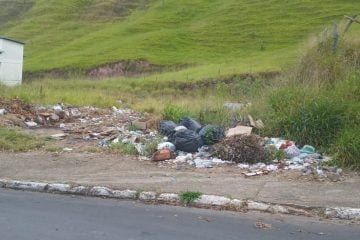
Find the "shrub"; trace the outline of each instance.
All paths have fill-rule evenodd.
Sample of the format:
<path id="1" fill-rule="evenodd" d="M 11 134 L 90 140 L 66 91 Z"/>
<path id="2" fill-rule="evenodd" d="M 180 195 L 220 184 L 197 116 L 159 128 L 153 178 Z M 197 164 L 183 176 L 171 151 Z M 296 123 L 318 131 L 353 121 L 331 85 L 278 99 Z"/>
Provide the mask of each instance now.
<path id="1" fill-rule="evenodd" d="M 335 164 L 342 167 L 347 167 L 354 170 L 360 170 L 360 126 L 354 126 L 346 128 L 339 136 L 331 151 L 334 155 Z"/>

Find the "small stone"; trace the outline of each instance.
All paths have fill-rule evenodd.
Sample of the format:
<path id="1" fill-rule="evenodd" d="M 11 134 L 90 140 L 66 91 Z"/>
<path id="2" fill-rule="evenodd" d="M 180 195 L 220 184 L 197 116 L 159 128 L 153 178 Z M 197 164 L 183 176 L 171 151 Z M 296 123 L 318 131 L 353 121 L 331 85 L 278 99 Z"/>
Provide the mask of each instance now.
<path id="1" fill-rule="evenodd" d="M 111 189 L 104 187 L 94 187 L 90 189 L 89 195 L 94 196 L 107 197 L 111 197 L 112 195 Z"/>
<path id="2" fill-rule="evenodd" d="M 151 201 L 156 200 L 156 193 L 154 192 L 141 192 L 139 195 L 139 200 L 147 201 Z"/>
<path id="3" fill-rule="evenodd" d="M 180 199 L 178 194 L 170 193 L 163 193 L 162 195 L 161 193 L 157 199 L 158 201 L 169 202 L 179 202 L 180 200 Z"/>
<path id="4" fill-rule="evenodd" d="M 6 111 L 5 109 L 0 109 L 0 115 L 5 115 Z"/>
<path id="5" fill-rule="evenodd" d="M 59 116 L 58 115 L 53 113 L 53 114 L 50 115 L 50 120 L 56 122 L 60 120 Z"/>
<path id="6" fill-rule="evenodd" d="M 327 172 L 329 173 L 326 173 L 327 178 L 331 180 L 332 182 L 336 182 L 340 181 L 341 177 L 338 173 L 331 172 Z"/>
<path id="7" fill-rule="evenodd" d="M 77 109 L 71 109 L 71 111 L 70 111 L 72 116 L 76 118 L 80 117 L 81 116 L 81 112 Z"/>
<path id="8" fill-rule="evenodd" d="M 137 195 L 137 192 L 132 190 L 125 190 L 121 191 L 117 190 L 113 190 L 115 191 L 112 191 L 112 195 L 114 198 L 125 199 L 136 199 Z"/>
<path id="9" fill-rule="evenodd" d="M 39 125 L 35 122 L 33 121 L 29 121 L 31 122 L 25 122 L 26 126 L 30 128 L 33 128 Z"/>

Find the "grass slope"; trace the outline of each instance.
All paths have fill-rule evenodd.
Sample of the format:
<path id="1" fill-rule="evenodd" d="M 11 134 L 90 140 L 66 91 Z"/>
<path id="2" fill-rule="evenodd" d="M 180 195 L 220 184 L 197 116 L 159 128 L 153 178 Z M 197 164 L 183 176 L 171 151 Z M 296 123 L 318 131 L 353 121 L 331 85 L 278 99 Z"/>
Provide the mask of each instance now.
<path id="1" fill-rule="evenodd" d="M 1 28 L 0 34 L 15 38 L 26 42 L 26 53 L 25 70 L 31 72 L 53 69 L 87 68 L 97 65 L 127 59 L 146 59 L 153 63 L 164 64 L 193 63 L 195 67 L 187 71 L 194 72 L 194 78 L 202 78 L 207 75 L 214 76 L 240 72 L 278 70 L 285 66 L 295 57 L 301 43 L 312 33 L 317 32 L 332 21 L 341 19 L 343 15 L 360 11 L 360 6 L 356 1 L 342 0 L 266 0 L 106 0 L 29 0 L 29 7 L 18 10 L 17 16 L 13 11 L 18 1 L 0 0 L 0 5 L 9 11 L 0 11 Z M 181 72 L 176 78 L 184 78 L 185 74 Z M 174 78 L 171 74 L 164 78 Z"/>

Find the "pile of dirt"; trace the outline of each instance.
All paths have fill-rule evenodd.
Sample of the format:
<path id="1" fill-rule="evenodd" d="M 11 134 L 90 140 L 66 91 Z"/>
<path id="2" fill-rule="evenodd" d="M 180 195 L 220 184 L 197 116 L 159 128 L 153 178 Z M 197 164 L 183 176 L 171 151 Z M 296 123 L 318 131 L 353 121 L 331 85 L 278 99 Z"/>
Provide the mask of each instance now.
<path id="1" fill-rule="evenodd" d="M 221 159 L 238 163 L 256 163 L 264 161 L 265 157 L 265 152 L 264 148 L 265 142 L 263 138 L 257 135 L 251 134 L 253 135 L 236 135 L 225 139 L 221 142 L 213 146 L 215 150 L 214 155 Z"/>

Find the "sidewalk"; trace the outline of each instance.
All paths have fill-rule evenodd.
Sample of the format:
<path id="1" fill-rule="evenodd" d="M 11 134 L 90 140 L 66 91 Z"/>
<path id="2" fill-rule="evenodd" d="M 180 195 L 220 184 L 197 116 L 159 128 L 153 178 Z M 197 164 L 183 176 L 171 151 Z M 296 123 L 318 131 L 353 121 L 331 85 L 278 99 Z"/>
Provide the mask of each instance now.
<path id="1" fill-rule="evenodd" d="M 0 179 L 5 179 L 62 183 L 73 183 L 85 185 L 91 185 L 106 186 L 118 189 L 136 189 L 145 191 L 168 192 L 197 191 L 207 194 L 221 195 L 241 199 L 248 199 L 256 201 L 283 204 L 290 204 L 313 207 L 345 207 L 360 208 L 360 175 L 345 176 L 345 180 L 341 182 L 319 182 L 301 174 L 288 172 L 250 178 L 246 178 L 241 174 L 241 170 L 234 167 L 217 167 L 213 169 L 181 169 L 161 168 L 152 162 L 141 162 L 136 159 L 113 155 L 68 153 L 59 155 L 46 153 L 0 153 Z"/>

